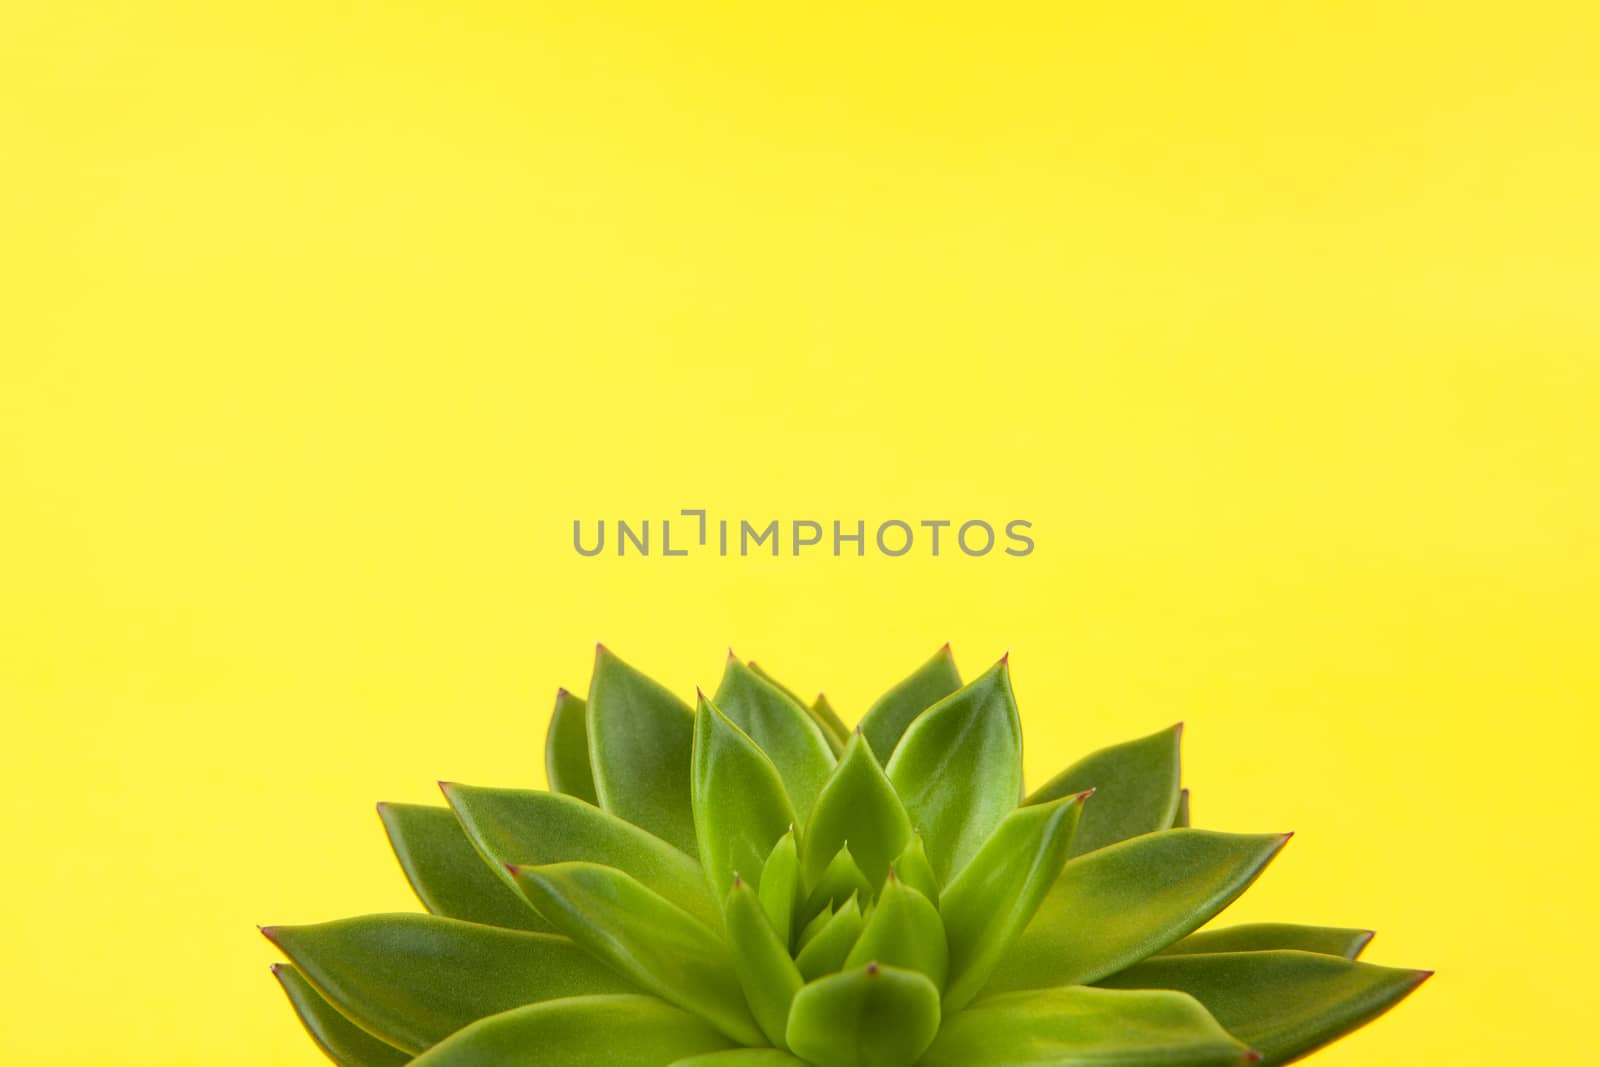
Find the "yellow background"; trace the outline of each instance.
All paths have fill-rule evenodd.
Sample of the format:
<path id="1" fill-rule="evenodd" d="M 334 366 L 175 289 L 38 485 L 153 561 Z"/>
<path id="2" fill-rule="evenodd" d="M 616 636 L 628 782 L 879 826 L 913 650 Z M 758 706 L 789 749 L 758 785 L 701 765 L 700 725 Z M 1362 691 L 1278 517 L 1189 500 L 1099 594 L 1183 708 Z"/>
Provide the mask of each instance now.
<path id="1" fill-rule="evenodd" d="M 12 4 L 1 17 L 0 632 L 1 1061 L 43 1067 L 319 1063 L 272 982 L 254 926 L 413 906 L 370 803 L 435 798 L 434 779 L 536 784 L 553 688 L 585 685 L 596 638 L 679 689 L 714 684 L 728 643 L 807 691 L 824 687 L 848 717 L 947 638 L 970 675 L 1010 648 L 1035 781 L 1089 748 L 1187 719 L 1187 775 L 1202 826 L 1300 834 L 1233 916 L 1377 926 L 1371 959 L 1440 971 L 1407 1005 L 1316 1061 L 1328 1067 L 1579 1062 L 1596 1055 L 1594 890 L 1600 354 L 1596 21 L 1591 4 L 532 5 L 480 3 Z M 1032 519 L 1039 547 L 1029 559 L 577 559 L 571 519 L 660 517 L 696 505 L 728 517 Z"/>

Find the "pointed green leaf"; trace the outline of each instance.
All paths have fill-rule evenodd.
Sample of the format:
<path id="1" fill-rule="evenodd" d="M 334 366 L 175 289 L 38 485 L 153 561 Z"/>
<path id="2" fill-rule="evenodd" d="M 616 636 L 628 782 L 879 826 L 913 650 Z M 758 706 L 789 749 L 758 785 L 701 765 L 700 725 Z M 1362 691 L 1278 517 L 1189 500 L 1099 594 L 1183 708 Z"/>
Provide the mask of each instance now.
<path id="1" fill-rule="evenodd" d="M 444 783 L 444 794 L 474 845 L 513 892 L 522 893 L 506 868 L 572 861 L 592 862 L 620 869 L 713 927 L 720 925 L 720 908 L 708 890 L 698 862 L 640 828 L 575 798 L 545 791 L 494 789 Z"/>
<path id="2" fill-rule="evenodd" d="M 1376 1018 L 1415 990 L 1432 972 L 1403 970 L 1350 961 L 1331 955 L 1293 951 L 1265 951 L 1153 957 L 1106 980 L 1101 984 L 1123 988 L 1176 989 L 1197 998 L 1224 1027 L 1263 1054 L 1262 1067 L 1287 1063 Z"/>
<path id="3" fill-rule="evenodd" d="M 780 1049 L 736 1049 L 674 1061 L 669 1067 L 806 1067 L 805 1062 Z"/>
<path id="4" fill-rule="evenodd" d="M 959 690 L 962 684 L 948 643 L 935 655 L 878 699 L 862 718 L 859 729 L 881 763 L 888 763 L 902 737 L 913 721 L 929 708 Z"/>
<path id="5" fill-rule="evenodd" d="M 801 883 L 797 845 L 792 827 L 779 840 L 762 865 L 758 890 L 758 896 L 764 910 L 783 943 L 787 946 L 795 942 L 797 913 L 801 904 Z"/>
<path id="6" fill-rule="evenodd" d="M 1071 851 L 1074 857 L 1131 837 L 1172 827 L 1180 801 L 1180 747 L 1182 723 L 1136 740 L 1097 751 L 1069 767 L 1027 798 L 1026 804 L 1037 804 L 1093 789 L 1096 796 L 1085 810 Z"/>
<path id="7" fill-rule="evenodd" d="M 849 732 L 820 693 L 817 700 L 809 705 L 792 689 L 786 686 L 754 661 L 750 661 L 748 665 L 751 671 L 781 690 L 797 704 L 805 708 L 820 728 L 832 752 L 836 756 L 841 752 Z"/>
<path id="8" fill-rule="evenodd" d="M 891 874 L 858 939 L 845 960 L 844 969 L 860 968 L 872 962 L 922 973 L 942 991 L 949 973 L 950 957 L 945 932 L 938 909 L 921 893 L 900 881 Z"/>
<path id="9" fill-rule="evenodd" d="M 789 1048 L 815 1067 L 911 1067 L 934 1040 L 940 1025 L 939 990 L 921 973 L 871 963 L 864 967 L 824 977 L 805 986 L 795 998 L 790 1015 L 788 1033 Z"/>
<path id="10" fill-rule="evenodd" d="M 951 980 L 944 996 L 944 1011 L 956 1013 L 976 996 L 1029 923 L 1062 872 L 1088 792 L 1012 812 L 962 872 L 945 890 L 939 908 L 949 939 Z"/>
<path id="11" fill-rule="evenodd" d="M 797 941 L 797 952 L 802 951 L 831 920 L 836 913 L 838 909 L 821 911 L 817 914 L 806 924 Z M 854 896 L 850 900 L 855 901 Z"/>
<path id="12" fill-rule="evenodd" d="M 852 897 L 830 917 L 802 948 L 796 960 L 797 966 L 806 980 L 811 981 L 840 969 L 863 929 L 864 921 L 858 898 Z"/>
<path id="13" fill-rule="evenodd" d="M 840 849 L 847 844 L 871 887 L 881 884 L 892 862 L 905 849 L 912 836 L 911 822 L 897 792 L 860 734 L 852 735 L 830 780 L 825 784 L 814 809 L 810 825 L 801 839 L 802 876 L 807 886 L 815 886 Z"/>
<path id="14" fill-rule="evenodd" d="M 790 1004 L 804 982 L 787 946 L 769 921 L 755 892 L 747 883 L 740 880 L 735 882 L 725 906 L 728 936 L 736 970 L 748 1004 L 763 1032 L 775 1047 L 785 1048 L 785 1036 Z"/>
<path id="15" fill-rule="evenodd" d="M 808 706 L 813 717 L 823 729 L 836 756 L 842 752 L 851 732 L 828 700 L 825 694 L 819 693 L 815 700 Z"/>
<path id="16" fill-rule="evenodd" d="M 848 846 L 840 849 L 824 872 L 811 892 L 804 907 L 805 914 L 813 914 L 839 904 L 853 896 L 868 902 L 877 894 L 854 860 Z"/>
<path id="17" fill-rule="evenodd" d="M 630 992 L 635 988 L 564 937 L 508 930 L 425 915 L 373 915 L 314 925 L 267 928 L 263 930 L 325 998 L 362 1027 L 405 1051 L 418 1052 L 478 1019 L 529 1003 L 595 993 Z"/>
<path id="18" fill-rule="evenodd" d="M 983 993 L 990 995 L 1014 990 L 1085 984 L 1114 973 L 1193 932 L 1239 896 L 1283 846 L 1288 835 L 1239 835 L 1177 828 L 1141 836 L 1069 861 L 1024 933 L 1004 959 Z"/>
<path id="19" fill-rule="evenodd" d="M 563 688 L 558 690 L 554 709 L 547 732 L 545 754 L 547 778 L 551 790 L 576 797 L 592 804 L 598 804 L 593 773 L 590 762 L 586 702 Z"/>
<path id="20" fill-rule="evenodd" d="M 1168 992 L 1130 992 L 1078 987 L 1064 987 L 1018 993 L 987 999 L 948 1019 L 919 1067 L 1175 1067 L 1231 1067 L 1251 1062 L 1249 1049 L 1227 1033 L 1192 997 Z"/>
<path id="21" fill-rule="evenodd" d="M 1338 956 L 1352 960 L 1358 958 L 1374 936 L 1373 930 L 1366 930 L 1286 924 L 1262 923 L 1238 925 L 1199 931 L 1163 949 L 1159 955 L 1172 955 L 1250 951 L 1295 950 Z"/>
<path id="22" fill-rule="evenodd" d="M 584 996 L 532 1006 L 493 1016 L 468 1027 L 412 1062 L 415 1067 L 485 1067 L 535 1063 L 542 1067 L 660 1067 L 675 1060 L 729 1047 L 728 1040 L 702 1020 L 651 996 Z"/>
<path id="23" fill-rule="evenodd" d="M 536 867 L 517 867 L 514 872 L 519 885 L 539 909 L 562 933 L 646 991 L 706 1019 L 721 1032 L 741 1044 L 759 1045 L 764 1039 L 744 1000 L 727 947 L 710 928 L 620 870 L 589 863 L 563 863 Z"/>
<path id="24" fill-rule="evenodd" d="M 374 1037 L 341 1014 L 316 991 L 298 970 L 287 964 L 275 964 L 272 970 L 309 1035 L 323 1052 L 340 1067 L 398 1067 L 411 1061 L 409 1054 Z"/>
<path id="25" fill-rule="evenodd" d="M 905 733 L 887 766 L 887 775 L 904 803 L 915 829 L 922 834 L 927 855 L 942 885 L 949 883 L 1017 803 L 1021 788 L 1021 730 L 1006 661 L 1002 659 L 993 669 L 920 715 Z"/>
<path id="26" fill-rule="evenodd" d="M 673 693 L 599 646 L 587 704 L 587 727 L 597 798 L 604 809 L 652 833 L 693 857 L 696 853 L 690 783 L 694 713 Z"/>
<path id="27" fill-rule="evenodd" d="M 755 882 L 772 847 L 794 824 L 795 816 L 777 769 L 755 742 L 703 697 L 697 710 L 693 759 L 693 799 L 697 837 L 703 870 L 713 895 L 724 895 L 737 874 Z"/>
<path id="28" fill-rule="evenodd" d="M 712 702 L 765 752 L 779 773 L 795 813 L 795 821 L 802 834 L 820 789 L 833 770 L 835 759 L 821 728 L 813 719 L 805 705 L 731 656 Z"/>
<path id="29" fill-rule="evenodd" d="M 489 925 L 546 932 L 552 929 L 521 895 L 503 880 L 477 850 L 450 809 L 417 805 L 382 803 L 377 807 L 397 858 L 419 900 L 433 914 Z"/>
<path id="30" fill-rule="evenodd" d="M 1191 824 L 1190 799 L 1190 790 L 1185 788 L 1180 790 L 1178 809 L 1171 825 L 1175 828 L 1188 828 Z"/>
<path id="31" fill-rule="evenodd" d="M 921 893 L 937 906 L 940 901 L 940 889 L 938 880 L 927 858 L 920 834 L 913 833 L 911 840 L 891 866 L 899 879 Z"/>

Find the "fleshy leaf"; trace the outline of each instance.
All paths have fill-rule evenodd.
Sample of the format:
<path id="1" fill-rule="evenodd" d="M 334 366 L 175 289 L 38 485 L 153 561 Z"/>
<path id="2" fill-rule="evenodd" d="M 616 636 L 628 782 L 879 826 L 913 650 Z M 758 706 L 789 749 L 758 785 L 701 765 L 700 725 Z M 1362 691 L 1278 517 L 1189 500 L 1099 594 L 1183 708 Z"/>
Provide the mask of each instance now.
<path id="1" fill-rule="evenodd" d="M 838 905 L 853 896 L 869 901 L 875 896 L 875 890 L 854 860 L 848 845 L 839 850 L 810 893 L 804 908 L 805 914 L 813 914 Z"/>
<path id="2" fill-rule="evenodd" d="M 738 1049 L 692 1057 L 673 1062 L 669 1067 L 806 1067 L 805 1062 L 782 1050 L 768 1048 L 764 1049 Z"/>
<path id="3" fill-rule="evenodd" d="M 1239 835 L 1187 829 L 1144 835 L 1069 861 L 1020 939 L 1007 954 L 983 993 L 990 995 L 1014 990 L 1085 984 L 1113 974 L 1193 932 L 1239 896 L 1287 841 L 1289 835 Z"/>
<path id="4" fill-rule="evenodd" d="M 1357 959 L 1375 935 L 1370 930 L 1324 927 L 1290 924 L 1261 923 L 1239 925 L 1199 931 L 1163 949 L 1159 955 L 1175 955 L 1248 951 L 1295 950 L 1337 956 L 1352 960 Z"/>
<path id="5" fill-rule="evenodd" d="M 1153 957 L 1102 982 L 1109 987 L 1175 989 L 1197 998 L 1226 1029 L 1264 1054 L 1263 1067 L 1290 1062 L 1381 1015 L 1418 987 L 1432 973 L 1374 966 L 1330 955 L 1295 951 L 1263 951 Z"/>
<path id="6" fill-rule="evenodd" d="M 526 1004 L 579 995 L 635 991 L 633 987 L 565 937 L 508 930 L 425 915 L 373 915 L 308 926 L 265 927 L 262 932 L 284 952 L 319 993 L 365 1029 L 407 1052 L 419 1052 L 476 1020 Z"/>
<path id="7" fill-rule="evenodd" d="M 548 931 L 552 929 L 521 895 L 505 882 L 477 850 L 451 809 L 419 805 L 382 803 L 377 807 L 398 861 L 420 901 L 433 914 L 484 924 L 536 931 Z"/>
<path id="8" fill-rule="evenodd" d="M 879 761 L 887 764 L 907 729 L 924 711 L 959 690 L 963 686 L 947 643 L 907 678 L 898 683 L 876 701 L 862 718 L 859 729 Z"/>
<path id="9" fill-rule="evenodd" d="M 1026 804 L 1038 804 L 1092 789 L 1096 795 L 1083 814 L 1071 851 L 1076 856 L 1142 834 L 1171 828 L 1180 803 L 1180 747 L 1182 723 L 1168 730 L 1094 752 L 1066 769 L 1027 798 Z"/>
<path id="10" fill-rule="evenodd" d="M 912 825 L 898 793 L 859 733 L 851 737 L 829 781 L 824 786 L 816 804 L 809 827 L 801 838 L 802 875 L 808 888 L 817 885 L 830 862 L 847 843 L 871 888 L 881 884 L 892 862 L 905 849 L 912 836 Z"/>
<path id="11" fill-rule="evenodd" d="M 288 964 L 275 964 L 272 970 L 309 1035 L 322 1051 L 340 1067 L 399 1067 L 412 1061 L 409 1054 L 376 1038 L 349 1020 L 317 992 L 298 970 Z"/>
<path id="12" fill-rule="evenodd" d="M 951 981 L 944 995 L 944 1011 L 957 1012 L 977 995 L 1033 917 L 1063 870 L 1088 792 L 1017 810 L 1009 815 L 960 875 L 945 889 L 939 909 L 948 935 Z"/>
<path id="13" fill-rule="evenodd" d="M 814 1067 L 912 1067 L 932 1042 L 940 1026 L 939 992 L 921 973 L 870 963 L 864 967 L 820 978 L 804 987 L 795 998 L 789 1018 L 788 1047 Z"/>
<path id="14" fill-rule="evenodd" d="M 1167 1067 L 1231 1067 L 1252 1062 L 1252 1052 L 1222 1028 L 1192 997 L 1163 991 L 1119 991 L 1078 987 L 1062 987 L 1018 993 L 987 999 L 948 1019 L 919 1067 Z"/>
<path id="15" fill-rule="evenodd" d="M 758 895 L 763 908 L 778 935 L 785 945 L 791 945 L 795 942 L 797 916 L 801 901 L 802 890 L 797 846 L 794 832 L 791 827 L 773 848 L 761 867 Z"/>
<path id="16" fill-rule="evenodd" d="M 658 838 L 617 817 L 571 797 L 545 791 L 492 789 L 445 783 L 444 794 L 469 837 L 514 892 L 521 892 L 506 867 L 577 861 L 597 863 L 620 869 L 703 921 L 720 926 L 720 908 L 708 890 L 699 863 Z"/>
<path id="17" fill-rule="evenodd" d="M 591 762 L 599 804 L 606 810 L 646 830 L 689 855 L 696 855 L 690 783 L 694 716 L 689 707 L 667 689 L 599 645 L 587 705 L 587 727 Z"/>
<path id="18" fill-rule="evenodd" d="M 696 715 L 693 776 L 693 798 L 697 837 L 703 870 L 713 895 L 722 896 L 737 875 L 757 882 L 765 859 L 778 840 L 793 826 L 795 817 L 779 773 L 760 747 L 711 703 L 702 697 Z"/>
<path id="19" fill-rule="evenodd" d="M 728 937 L 736 970 L 748 1004 L 763 1032 L 775 1047 L 785 1048 L 785 1036 L 790 1004 L 804 982 L 785 942 L 771 924 L 754 890 L 739 879 L 730 892 L 725 908 Z"/>
<path id="20" fill-rule="evenodd" d="M 907 730 L 885 769 L 916 829 L 922 835 L 930 863 L 942 884 L 948 884 L 1016 805 L 1022 785 L 1021 730 L 1006 661 L 1002 660 L 981 677 L 924 712 Z"/>
<path id="21" fill-rule="evenodd" d="M 851 732 L 828 700 L 825 694 L 820 693 L 808 707 L 813 717 L 823 729 L 824 733 L 829 739 L 836 756 L 842 752 Z"/>
<path id="22" fill-rule="evenodd" d="M 1187 787 L 1180 790 L 1178 808 L 1171 825 L 1175 828 L 1187 828 L 1191 826 L 1190 791 Z"/>
<path id="23" fill-rule="evenodd" d="M 802 834 L 818 793 L 834 768 L 836 758 L 823 733 L 804 704 L 729 655 L 721 682 L 713 699 L 714 704 L 770 758 L 782 780 L 795 814 L 795 821 Z"/>
<path id="24" fill-rule="evenodd" d="M 938 880 L 928 860 L 920 835 L 913 833 L 911 840 L 894 862 L 893 869 L 901 881 L 920 892 L 937 906 L 940 901 L 940 889 Z"/>
<path id="25" fill-rule="evenodd" d="M 818 700 L 809 704 L 792 689 L 786 686 L 771 673 L 752 660 L 748 664 L 749 669 L 761 678 L 779 689 L 797 704 L 805 708 L 810 716 L 818 725 L 832 753 L 836 756 L 841 752 L 850 732 L 819 693 Z"/>
<path id="26" fill-rule="evenodd" d="M 513 873 L 525 893 L 562 933 L 646 991 L 708 1020 L 721 1032 L 743 1045 L 759 1045 L 764 1039 L 744 1000 L 727 947 L 710 928 L 628 875 L 616 869 L 588 863 L 563 863 L 536 867 L 517 867 Z"/>
<path id="27" fill-rule="evenodd" d="M 413 1061 L 414 1067 L 472 1067 L 536 1063 L 543 1067 L 661 1067 L 671 1061 L 730 1047 L 730 1042 L 704 1021 L 652 996 L 582 996 L 501 1013 L 472 1025 Z"/>
<path id="28" fill-rule="evenodd" d="M 922 973 L 942 991 L 949 973 L 950 957 L 945 932 L 938 909 L 921 893 L 900 881 L 891 873 L 879 898 L 866 920 L 861 934 L 842 965 L 846 969 L 854 969 L 873 962 Z"/>
<path id="29" fill-rule="evenodd" d="M 864 921 L 858 898 L 852 897 L 821 925 L 820 929 L 805 942 L 796 960 L 797 965 L 806 981 L 810 981 L 840 969 L 863 929 Z"/>
<path id="30" fill-rule="evenodd" d="M 547 778 L 551 790 L 576 797 L 592 804 L 598 804 L 588 742 L 586 701 L 561 688 L 557 694 L 554 709 L 547 732 L 545 757 Z"/>

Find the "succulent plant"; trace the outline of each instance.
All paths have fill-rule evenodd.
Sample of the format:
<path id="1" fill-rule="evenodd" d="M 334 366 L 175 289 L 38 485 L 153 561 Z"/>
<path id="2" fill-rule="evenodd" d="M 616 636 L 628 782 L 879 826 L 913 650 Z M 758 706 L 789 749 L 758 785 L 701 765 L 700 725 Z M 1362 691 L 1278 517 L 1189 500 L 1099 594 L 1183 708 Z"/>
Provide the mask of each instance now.
<path id="1" fill-rule="evenodd" d="M 1020 724 L 1006 659 L 963 686 L 947 647 L 875 702 L 851 732 L 822 697 L 808 705 L 755 666 L 730 656 L 718 691 L 693 707 L 600 647 L 587 700 L 560 691 L 547 737 L 548 792 L 442 785 L 448 807 L 378 806 L 400 864 L 429 914 L 377 915 L 263 931 L 291 960 L 273 968 L 307 1030 L 334 1062 L 355 1067 L 1014 1067 L 1175 1067 L 1290 1062 L 1376 1017 L 1411 992 L 1428 974 L 1356 962 L 1369 931 L 1265 924 L 1201 929 L 1250 885 L 1289 838 L 1189 829 L 1187 792 L 1179 787 L 1179 726 L 1088 755 L 1030 794 L 1023 794 Z"/>

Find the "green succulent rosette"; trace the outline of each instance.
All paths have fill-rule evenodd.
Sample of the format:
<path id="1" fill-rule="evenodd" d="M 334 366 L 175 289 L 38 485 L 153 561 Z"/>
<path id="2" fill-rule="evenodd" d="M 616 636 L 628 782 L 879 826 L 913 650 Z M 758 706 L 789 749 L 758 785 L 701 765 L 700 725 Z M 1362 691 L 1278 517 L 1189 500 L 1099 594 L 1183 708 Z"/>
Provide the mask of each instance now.
<path id="1" fill-rule="evenodd" d="M 946 647 L 874 704 L 850 731 L 821 696 L 809 705 L 758 668 L 730 656 L 719 689 L 692 706 L 600 647 L 587 699 L 560 691 L 546 741 L 548 792 L 443 784 L 447 807 L 380 804 L 380 814 L 402 868 L 429 914 L 375 915 L 264 931 L 289 959 L 273 968 L 301 1022 L 328 1058 L 347 1067 L 1188 1067 L 1289 1063 L 1375 1018 L 1414 990 L 1429 973 L 1358 962 L 1370 932 L 1280 923 L 1201 929 L 1247 889 L 1289 837 L 1191 829 L 1180 779 L 1178 726 L 1085 757 L 1029 795 L 1023 789 L 1021 728 L 1006 659 L 964 685 Z"/>

